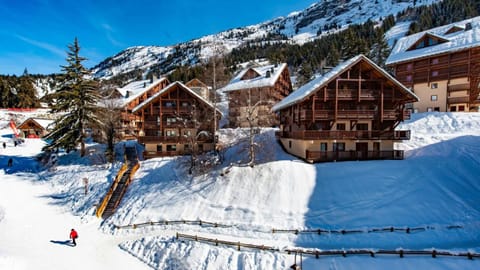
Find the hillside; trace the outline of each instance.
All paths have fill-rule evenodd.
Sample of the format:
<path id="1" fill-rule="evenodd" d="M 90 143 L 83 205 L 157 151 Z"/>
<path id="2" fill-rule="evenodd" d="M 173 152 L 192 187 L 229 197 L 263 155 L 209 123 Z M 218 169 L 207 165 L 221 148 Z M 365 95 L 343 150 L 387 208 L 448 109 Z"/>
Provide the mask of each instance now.
<path id="1" fill-rule="evenodd" d="M 167 47 L 155 46 L 137 46 L 126 49 L 96 65 L 92 70 L 96 78 L 108 79 L 119 74 L 133 73 L 138 74 L 147 73 L 150 69 L 159 70 L 162 74 L 177 66 L 198 64 L 211 56 L 216 48 L 223 48 L 225 54 L 233 49 L 240 47 L 251 41 L 262 42 L 275 42 L 301 44 L 336 32 L 347 27 L 352 24 L 360 24 L 369 20 L 378 21 L 390 15 L 394 15 L 410 7 L 426 5 L 441 1 L 437 0 L 378 0 L 374 1 L 362 0 L 343 0 L 339 1 L 327 0 L 322 0 L 301 11 L 293 12 L 285 17 L 276 18 L 266 22 L 225 31 Z"/>
<path id="2" fill-rule="evenodd" d="M 94 165 L 99 161 L 94 152 L 83 160 L 75 153 L 61 155 L 57 166 L 46 170 L 30 158 L 43 146 L 41 141 L 30 139 L 15 149 L 9 142 L 9 129 L 3 129 L 1 139 L 9 144 L 0 157 L 5 181 L 0 181 L 0 242 L 4 243 L 0 249 L 0 269 L 27 269 L 29 265 L 37 265 L 36 269 L 68 268 L 73 258 L 84 257 L 90 259 L 76 262 L 77 269 L 117 266 L 123 263 L 134 269 L 287 269 L 294 262 L 294 256 L 279 252 L 258 251 L 175 239 L 176 232 L 238 242 L 272 246 L 281 250 L 298 247 L 322 250 L 380 249 L 437 250 L 453 252 L 479 252 L 480 188 L 478 173 L 480 166 L 480 113 L 427 113 L 412 115 L 412 119 L 398 127 L 412 130 L 412 139 L 397 146 L 407 151 L 404 161 L 374 161 L 307 164 L 283 152 L 274 138 L 272 129 L 266 129 L 256 138 L 260 146 L 258 164 L 252 168 L 241 165 L 246 157 L 242 129 L 222 129 L 220 140 L 232 146 L 225 153 L 226 161 L 206 174 L 190 176 L 181 158 L 161 158 L 141 161 L 141 167 L 118 210 L 112 217 L 102 222 L 94 216 L 95 206 L 106 192 L 120 165 Z M 339 256 L 303 257 L 303 269 L 478 269 L 480 260 L 476 259 L 422 256 L 379 256 L 350 255 L 345 258 Z M 54 239 L 68 231 L 74 225 L 80 232 L 79 248 L 72 253 L 64 247 L 41 239 L 45 233 Z M 199 220 L 219 223 L 219 227 L 182 224 L 149 226 L 117 230 L 115 226 L 163 220 Z M 323 233 L 317 234 L 272 233 L 273 228 L 300 230 L 309 229 L 340 230 L 354 230 L 359 232 L 350 234 Z M 369 233 L 373 229 L 391 228 L 418 228 L 408 235 L 404 231 Z M 36 220 L 38 235 L 24 230 L 32 226 L 18 226 L 29 220 Z M 56 252 L 62 256 L 49 262 L 37 254 Z M 13 157 L 17 165 L 12 168 L 3 167 L 8 157 Z M 30 242 L 12 244 L 11 239 L 22 239 L 26 235 L 31 236 Z M 88 194 L 84 195 L 83 177 L 89 178 Z M 9 115 L 2 114 L 1 126 L 6 126 Z M 7 191 L 12 189 L 19 191 L 14 200 Z M 20 215 L 31 207 L 40 212 L 27 211 L 31 216 Z M 100 150 L 103 146 L 91 144 L 89 148 Z M 15 267 L 12 261 L 27 267 Z M 37 206 L 27 206 L 31 200 Z M 24 183 L 32 183 L 28 189 Z"/>

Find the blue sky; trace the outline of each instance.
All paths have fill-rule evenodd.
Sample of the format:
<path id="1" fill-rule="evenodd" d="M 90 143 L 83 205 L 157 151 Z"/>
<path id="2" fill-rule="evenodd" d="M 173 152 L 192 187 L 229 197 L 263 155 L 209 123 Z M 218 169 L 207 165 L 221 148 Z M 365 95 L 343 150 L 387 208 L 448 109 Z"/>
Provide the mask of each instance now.
<path id="1" fill-rule="evenodd" d="M 81 47 L 80 54 L 90 60 L 83 62 L 88 69 L 103 60 L 131 46 L 142 45 L 157 45 L 162 46 L 171 45 L 229 29 L 258 23 L 281 16 L 286 16 L 291 12 L 301 10 L 318 1 L 312 0 L 247 0 L 239 1 L 217 0 L 150 0 L 137 0 L 133 1 L 119 0 L 10 0 L 0 0 L 0 74 L 14 74 L 21 75 L 26 67 L 30 74 L 48 74 L 62 71 L 59 65 L 65 65 L 67 45 L 72 43 L 77 36 Z"/>

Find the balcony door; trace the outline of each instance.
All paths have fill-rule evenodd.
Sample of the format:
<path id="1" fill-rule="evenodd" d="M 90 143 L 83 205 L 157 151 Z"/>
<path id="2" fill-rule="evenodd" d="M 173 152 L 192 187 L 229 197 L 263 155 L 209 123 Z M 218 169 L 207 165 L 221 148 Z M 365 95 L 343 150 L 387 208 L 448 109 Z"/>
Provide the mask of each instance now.
<path id="1" fill-rule="evenodd" d="M 364 142 L 357 142 L 356 144 L 357 158 L 363 160 L 368 158 L 368 143 Z"/>

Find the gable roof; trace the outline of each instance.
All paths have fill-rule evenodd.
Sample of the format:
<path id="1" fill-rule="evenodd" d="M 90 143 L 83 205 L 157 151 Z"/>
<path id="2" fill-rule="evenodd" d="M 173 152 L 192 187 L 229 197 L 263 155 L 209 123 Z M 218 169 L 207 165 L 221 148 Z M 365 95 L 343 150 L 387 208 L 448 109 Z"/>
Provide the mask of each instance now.
<path id="1" fill-rule="evenodd" d="M 418 100 L 417 96 L 387 72 L 377 65 L 372 61 L 365 56 L 361 54 L 340 64 L 322 76 L 316 78 L 296 90 L 279 102 L 272 107 L 272 111 L 278 111 L 293 105 L 302 101 L 336 78 L 339 75 L 361 61 L 365 61 L 366 62 L 375 69 L 405 92 L 413 97 Z"/>
<path id="2" fill-rule="evenodd" d="M 451 52 L 463 50 L 474 47 L 480 46 L 480 16 L 477 17 L 454 23 L 434 28 L 428 30 L 404 37 L 398 40 L 391 53 L 386 61 L 386 65 L 390 65 L 422 57 L 431 56 Z M 445 42 L 413 50 L 408 50 L 427 34 L 431 36 L 443 39 Z M 465 30 L 457 31 L 452 31 L 452 29 L 460 29 L 464 29 Z"/>
<path id="3" fill-rule="evenodd" d="M 169 85 L 153 95 L 143 102 L 138 105 L 132 109 L 132 113 L 134 113 L 138 111 L 155 100 L 155 99 L 174 88 L 175 86 L 179 86 L 185 90 L 205 104 L 213 109 L 214 105 L 204 98 L 179 81 L 175 81 Z M 222 116 L 224 115 L 221 113 L 217 108 L 217 112 Z"/>
<path id="4" fill-rule="evenodd" d="M 426 32 L 420 39 L 419 39 L 406 50 L 409 51 L 419 49 L 421 49 L 416 47 L 423 41 L 423 43 L 428 42 L 429 40 L 433 40 L 437 43 L 434 45 L 424 45 L 422 48 L 430 46 L 434 46 L 445 42 L 448 42 L 449 40 L 441 36 L 431 33 Z"/>
<path id="5" fill-rule="evenodd" d="M 29 122 L 32 122 L 38 126 L 46 130 L 51 129 L 51 124 L 54 123 L 54 120 L 41 118 L 28 118 L 18 126 L 18 129 L 21 129 L 23 125 Z"/>
<path id="6" fill-rule="evenodd" d="M 151 89 L 167 79 L 168 78 L 165 77 L 155 80 L 151 83 L 150 80 L 144 80 L 136 81 L 132 82 L 121 88 L 116 89 L 122 96 L 122 98 L 116 99 L 116 103 L 120 106 L 124 106 Z"/>
<path id="7" fill-rule="evenodd" d="M 267 65 L 259 67 L 249 68 L 245 69 L 240 72 L 224 87 L 219 90 L 226 92 L 254 88 L 266 87 L 273 86 L 278 79 L 280 75 L 287 66 L 286 62 L 277 66 L 273 65 Z M 253 71 L 260 75 L 256 77 L 249 79 L 243 79 L 244 75 L 249 71 Z M 268 78 L 267 76 L 267 72 L 271 72 Z M 273 69 L 273 72 L 270 71 Z"/>
<path id="8" fill-rule="evenodd" d="M 191 80 L 184 84 L 187 86 L 190 87 L 199 87 L 208 88 L 208 86 L 203 82 L 197 78 L 195 78 Z"/>

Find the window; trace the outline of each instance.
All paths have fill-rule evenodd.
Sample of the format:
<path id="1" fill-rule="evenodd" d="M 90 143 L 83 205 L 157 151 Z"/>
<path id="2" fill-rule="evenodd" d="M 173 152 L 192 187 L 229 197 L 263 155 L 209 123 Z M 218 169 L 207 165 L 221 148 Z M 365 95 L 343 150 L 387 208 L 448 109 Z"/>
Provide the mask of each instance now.
<path id="1" fill-rule="evenodd" d="M 191 147 L 190 144 L 185 144 L 184 146 L 184 150 L 188 152 L 191 151 Z"/>
<path id="2" fill-rule="evenodd" d="M 431 107 L 427 107 L 427 112 L 432 112 L 433 110 L 433 108 Z"/>
<path id="3" fill-rule="evenodd" d="M 440 112 L 440 107 L 434 107 L 434 111 L 436 112 Z"/>
<path id="4" fill-rule="evenodd" d="M 431 95 L 431 101 L 437 101 L 438 100 L 438 96 L 436 95 Z"/>
<path id="5" fill-rule="evenodd" d="M 460 105 L 458 111 L 465 111 L 465 106 L 464 105 Z"/>
<path id="6" fill-rule="evenodd" d="M 167 145 L 167 151 L 176 151 L 176 145 Z"/>
<path id="7" fill-rule="evenodd" d="M 157 148 L 157 152 L 162 152 L 162 145 L 160 144 L 158 144 L 156 148 Z"/>
<path id="8" fill-rule="evenodd" d="M 411 71 L 413 69 L 413 65 L 414 64 L 410 63 L 408 64 L 406 69 L 408 70 L 406 71 Z"/>
<path id="9" fill-rule="evenodd" d="M 333 151 L 337 152 L 341 151 L 345 151 L 345 143 L 333 143 Z"/>
<path id="10" fill-rule="evenodd" d="M 439 59 L 438 58 L 434 58 L 433 60 L 432 58 L 432 64 L 438 64 L 439 63 Z"/>
<path id="11" fill-rule="evenodd" d="M 346 130 L 346 126 L 345 123 L 337 123 L 336 129 L 339 130 Z"/>
<path id="12" fill-rule="evenodd" d="M 175 121 L 178 120 L 174 117 L 167 117 L 167 125 L 170 125 L 177 122 Z"/>
<path id="13" fill-rule="evenodd" d="M 166 131 L 166 136 L 169 137 L 176 137 L 177 135 L 176 136 L 176 131 L 174 130 L 166 130 L 165 133 Z"/>
<path id="14" fill-rule="evenodd" d="M 408 82 L 412 82 L 412 75 L 407 75 L 406 78 L 407 83 Z"/>
<path id="15" fill-rule="evenodd" d="M 456 106 L 451 106 L 450 108 L 450 112 L 456 112 Z"/>
<path id="16" fill-rule="evenodd" d="M 320 151 L 322 152 L 326 152 L 327 150 L 327 143 L 322 142 L 321 144 L 320 142 Z"/>
<path id="17" fill-rule="evenodd" d="M 437 89 L 438 87 L 438 83 L 432 83 L 431 85 L 431 89 Z"/>
<path id="18" fill-rule="evenodd" d="M 186 137 L 190 137 L 192 133 L 191 134 L 191 130 L 184 130 L 183 134 L 184 133 L 183 135 Z"/>
<path id="19" fill-rule="evenodd" d="M 368 129 L 368 123 L 361 123 L 357 124 L 357 130 L 367 131 Z"/>
<path id="20" fill-rule="evenodd" d="M 434 77 L 438 76 L 439 74 L 440 73 L 436 70 L 435 70 L 431 72 L 431 76 Z"/>
<path id="21" fill-rule="evenodd" d="M 289 141 L 289 148 L 292 148 L 292 141 Z"/>

